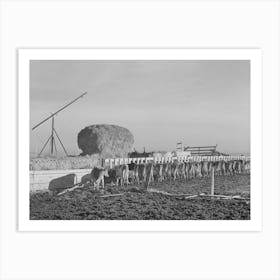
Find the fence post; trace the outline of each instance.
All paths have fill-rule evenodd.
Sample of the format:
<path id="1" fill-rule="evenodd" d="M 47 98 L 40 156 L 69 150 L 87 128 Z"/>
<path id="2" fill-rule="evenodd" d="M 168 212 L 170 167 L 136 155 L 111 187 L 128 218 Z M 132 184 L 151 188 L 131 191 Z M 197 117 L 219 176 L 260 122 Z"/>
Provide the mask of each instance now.
<path id="1" fill-rule="evenodd" d="M 212 167 L 211 174 L 211 197 L 213 200 L 214 196 L 213 198 L 214 194 L 214 188 L 215 182 L 214 178 L 215 174 L 214 171 L 214 167 Z"/>

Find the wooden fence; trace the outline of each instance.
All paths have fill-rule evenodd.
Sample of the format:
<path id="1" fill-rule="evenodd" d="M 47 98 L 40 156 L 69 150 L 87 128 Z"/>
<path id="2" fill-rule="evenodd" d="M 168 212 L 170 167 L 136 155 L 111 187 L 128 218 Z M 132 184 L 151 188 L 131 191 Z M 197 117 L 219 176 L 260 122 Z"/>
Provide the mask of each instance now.
<path id="1" fill-rule="evenodd" d="M 176 160 L 180 162 L 196 162 L 207 161 L 212 162 L 224 160 L 226 161 L 233 160 L 246 160 L 246 161 L 250 160 L 250 157 L 241 155 L 242 156 L 193 156 L 171 157 L 158 157 L 136 158 L 121 158 L 109 159 L 105 159 L 105 166 L 109 166 L 111 167 L 124 164 L 133 163 L 138 163 L 136 164 L 152 162 L 157 163 L 164 163 L 173 162 Z"/>
<path id="2" fill-rule="evenodd" d="M 196 162 L 201 161 L 209 161 L 232 160 L 250 160 L 250 157 L 246 156 L 191 156 L 187 157 L 175 157 L 159 158 L 161 157 L 155 158 L 151 157 L 145 158 L 125 158 L 109 159 L 105 159 L 105 166 L 113 167 L 114 166 L 123 164 L 127 164 L 132 162 L 140 164 L 140 163 L 151 162 L 159 163 L 174 162 L 175 160 L 182 161 Z M 91 172 L 91 169 L 70 169 L 66 170 L 38 170 L 40 171 L 32 170 L 30 172 L 30 192 L 39 191 L 43 191 L 48 189 L 49 183 L 51 180 L 74 172 L 77 176 L 77 181 L 79 182 L 82 176 Z"/>

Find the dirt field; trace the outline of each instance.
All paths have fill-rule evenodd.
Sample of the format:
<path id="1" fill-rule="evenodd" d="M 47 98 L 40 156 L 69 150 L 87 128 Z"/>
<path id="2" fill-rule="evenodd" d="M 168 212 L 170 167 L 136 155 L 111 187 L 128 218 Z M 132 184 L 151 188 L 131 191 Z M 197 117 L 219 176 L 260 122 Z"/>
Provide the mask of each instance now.
<path id="1" fill-rule="evenodd" d="M 189 220 L 246 220 L 250 219 L 250 175 L 237 175 L 225 177 L 215 177 L 215 194 L 230 195 L 240 195 L 247 199 L 243 201 L 236 200 L 212 199 L 205 197 L 199 197 L 191 199 L 185 199 L 184 196 L 169 196 L 158 193 L 147 192 L 144 186 L 137 187 L 133 186 L 124 187 L 106 186 L 104 191 L 94 191 L 91 187 L 87 187 L 73 191 L 57 197 L 53 197 L 46 193 L 36 193 L 30 195 L 30 219 L 35 220 L 80 220 L 84 219 L 95 220 Z M 150 188 L 175 194 L 198 194 L 202 193 L 209 194 L 211 185 L 210 178 L 204 178 L 187 181 L 176 181 L 171 183 L 167 182 L 153 184 Z M 119 196 L 103 198 L 99 196 L 110 194 L 118 194 L 121 193 L 124 195 Z"/>

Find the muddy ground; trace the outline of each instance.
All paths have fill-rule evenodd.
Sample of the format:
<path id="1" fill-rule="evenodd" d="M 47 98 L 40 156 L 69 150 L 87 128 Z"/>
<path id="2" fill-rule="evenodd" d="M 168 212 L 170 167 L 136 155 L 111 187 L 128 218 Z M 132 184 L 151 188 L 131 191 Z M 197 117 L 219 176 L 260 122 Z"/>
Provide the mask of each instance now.
<path id="1" fill-rule="evenodd" d="M 106 186 L 104 191 L 97 191 L 90 187 L 85 187 L 65 194 L 61 196 L 52 196 L 48 193 L 34 193 L 30 195 L 30 219 L 35 220 L 134 220 L 246 220 L 250 219 L 250 175 L 225 176 L 215 177 L 215 194 L 228 195 L 239 195 L 247 199 L 245 200 L 235 200 L 213 199 L 205 197 L 198 197 L 190 199 L 185 199 L 185 196 L 170 196 L 158 193 L 151 192 L 147 192 L 146 187 L 133 185 L 126 187 Z M 152 184 L 151 188 L 157 190 L 174 194 L 210 194 L 211 178 L 204 178 L 186 181 L 180 180 L 173 182 L 167 182 Z M 109 194 L 122 194 L 121 196 L 101 197 Z"/>

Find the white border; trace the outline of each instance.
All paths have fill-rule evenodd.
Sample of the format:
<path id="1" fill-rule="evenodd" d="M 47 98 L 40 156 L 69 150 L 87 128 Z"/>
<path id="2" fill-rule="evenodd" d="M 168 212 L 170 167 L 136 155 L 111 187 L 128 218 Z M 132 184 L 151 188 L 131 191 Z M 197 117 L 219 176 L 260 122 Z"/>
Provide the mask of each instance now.
<path id="1" fill-rule="evenodd" d="M 18 230 L 21 231 L 261 231 L 262 227 L 262 152 L 262 95 L 261 90 L 262 86 L 261 57 L 261 49 L 20 49 L 18 52 L 18 76 L 19 82 L 18 86 L 19 106 L 18 122 L 19 136 L 18 144 L 19 154 L 18 168 L 19 172 L 18 183 L 19 202 L 18 209 Z M 29 220 L 29 149 L 25 148 L 29 146 L 29 60 L 46 60 L 251 60 L 251 220 L 245 221 L 196 221 L 192 220 L 182 221 L 101 221 L 94 220 L 86 221 L 42 221 Z"/>

